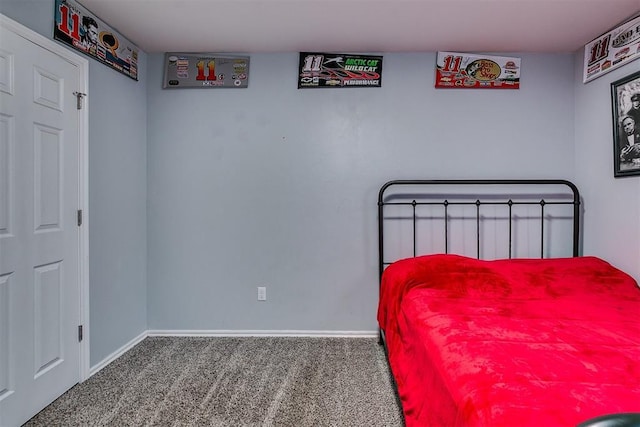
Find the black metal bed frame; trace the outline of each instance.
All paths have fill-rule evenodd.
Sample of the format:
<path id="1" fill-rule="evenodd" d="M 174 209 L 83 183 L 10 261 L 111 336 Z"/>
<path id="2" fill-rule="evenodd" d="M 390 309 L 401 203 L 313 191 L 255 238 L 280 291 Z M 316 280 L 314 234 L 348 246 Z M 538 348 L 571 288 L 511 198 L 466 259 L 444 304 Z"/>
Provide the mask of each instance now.
<path id="1" fill-rule="evenodd" d="M 577 188 L 570 180 L 544 179 L 537 180 L 531 179 L 519 180 L 487 179 L 485 180 L 395 180 L 387 182 L 380 188 L 378 198 L 378 234 L 379 256 L 379 279 L 381 280 L 384 269 L 392 261 L 385 261 L 384 246 L 384 207 L 390 205 L 401 205 L 412 206 L 413 238 L 413 258 L 418 255 L 416 251 L 417 244 L 416 223 L 417 219 L 416 207 L 422 205 L 442 205 L 444 210 L 444 227 L 445 253 L 449 252 L 448 207 L 454 205 L 472 205 L 476 207 L 476 241 L 477 257 L 480 258 L 480 208 L 484 205 L 501 205 L 508 206 L 509 212 L 509 258 L 511 258 L 513 238 L 512 232 L 513 214 L 512 209 L 514 205 L 540 205 L 540 221 L 541 225 L 540 240 L 540 258 L 544 258 L 544 210 L 546 205 L 573 205 L 573 211 L 572 215 L 573 227 L 572 253 L 574 257 L 578 256 L 579 248 L 580 214 L 580 196 Z M 430 186 L 468 186 L 472 187 L 486 185 L 514 186 L 521 189 L 530 186 L 556 186 L 561 185 L 569 188 L 572 193 L 567 192 L 567 198 L 571 193 L 574 200 L 547 201 L 543 198 L 535 201 L 506 200 L 483 200 L 479 198 L 474 201 L 450 201 L 446 198 L 440 201 L 418 201 L 414 199 L 410 201 L 387 201 L 385 192 L 391 187 L 400 185 L 405 186 L 413 186 L 424 189 Z"/>

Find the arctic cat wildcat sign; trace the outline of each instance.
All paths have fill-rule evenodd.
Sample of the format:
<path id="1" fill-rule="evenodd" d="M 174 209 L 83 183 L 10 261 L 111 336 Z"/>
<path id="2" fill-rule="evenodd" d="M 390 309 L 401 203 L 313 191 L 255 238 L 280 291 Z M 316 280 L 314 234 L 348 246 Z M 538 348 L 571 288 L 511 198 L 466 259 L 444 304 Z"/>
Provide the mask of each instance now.
<path id="1" fill-rule="evenodd" d="M 371 87 L 381 87 L 382 69 L 382 56 L 370 56 L 346 54 L 322 53 L 300 52 L 298 76 L 298 89 L 315 88 Z"/>

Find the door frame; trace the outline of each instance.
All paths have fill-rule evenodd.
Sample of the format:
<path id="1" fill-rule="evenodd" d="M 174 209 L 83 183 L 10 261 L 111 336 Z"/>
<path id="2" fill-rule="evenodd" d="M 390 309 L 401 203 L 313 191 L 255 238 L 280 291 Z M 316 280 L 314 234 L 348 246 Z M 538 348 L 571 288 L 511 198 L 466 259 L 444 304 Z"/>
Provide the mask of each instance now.
<path id="1" fill-rule="evenodd" d="M 79 160 L 78 181 L 78 209 L 82 210 L 82 224 L 79 228 L 79 237 L 78 241 L 79 267 L 78 275 L 79 279 L 80 305 L 79 309 L 80 323 L 83 327 L 83 338 L 79 345 L 80 357 L 80 367 L 79 377 L 81 382 L 89 378 L 90 374 L 90 368 L 89 281 L 89 225 L 88 182 L 88 95 L 83 100 L 78 119 L 78 156 Z M 74 90 L 83 94 L 88 94 L 89 65 L 88 60 L 57 43 L 43 36 L 0 13 L 0 26 L 53 53 L 75 66 L 78 72 L 78 87 Z"/>

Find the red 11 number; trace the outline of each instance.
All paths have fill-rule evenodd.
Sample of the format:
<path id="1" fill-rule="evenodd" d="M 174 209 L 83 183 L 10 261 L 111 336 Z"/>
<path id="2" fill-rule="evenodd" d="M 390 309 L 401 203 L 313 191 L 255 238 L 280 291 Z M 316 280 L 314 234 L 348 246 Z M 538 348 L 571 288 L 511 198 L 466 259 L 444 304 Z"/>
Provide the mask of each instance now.
<path id="1" fill-rule="evenodd" d="M 197 73 L 196 80 L 199 81 L 205 81 L 203 80 L 213 81 L 217 80 L 215 73 L 215 60 L 210 60 L 207 64 L 208 73 L 205 78 L 205 61 L 198 61 L 196 64 L 197 69 Z"/>
<path id="2" fill-rule="evenodd" d="M 67 5 L 61 4 L 59 8 L 60 12 L 61 20 L 57 27 L 61 32 L 75 40 L 80 40 L 79 29 L 79 16 L 77 12 L 71 11 Z M 69 15 L 71 15 L 71 27 L 70 29 Z"/>

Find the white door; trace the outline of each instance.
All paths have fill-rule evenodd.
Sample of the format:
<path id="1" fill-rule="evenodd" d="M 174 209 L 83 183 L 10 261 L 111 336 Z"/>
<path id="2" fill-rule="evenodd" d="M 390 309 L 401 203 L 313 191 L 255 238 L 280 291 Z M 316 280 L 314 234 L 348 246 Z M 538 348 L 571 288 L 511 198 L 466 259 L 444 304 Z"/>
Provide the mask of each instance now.
<path id="1" fill-rule="evenodd" d="M 21 425 L 81 379 L 81 355 L 78 330 L 81 320 L 81 238 L 77 218 L 80 206 L 81 160 L 80 156 L 81 136 L 79 129 L 82 119 L 74 94 L 84 82 L 76 65 L 7 28 L 3 23 L 0 32 L 0 426 L 8 427 Z"/>

